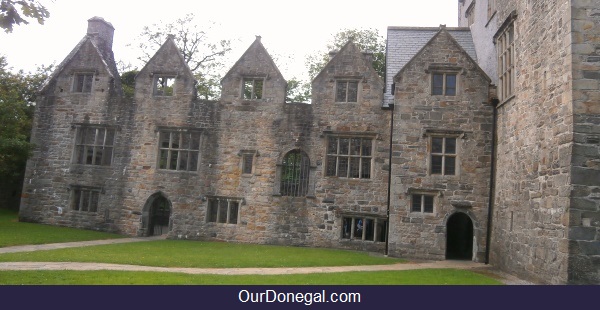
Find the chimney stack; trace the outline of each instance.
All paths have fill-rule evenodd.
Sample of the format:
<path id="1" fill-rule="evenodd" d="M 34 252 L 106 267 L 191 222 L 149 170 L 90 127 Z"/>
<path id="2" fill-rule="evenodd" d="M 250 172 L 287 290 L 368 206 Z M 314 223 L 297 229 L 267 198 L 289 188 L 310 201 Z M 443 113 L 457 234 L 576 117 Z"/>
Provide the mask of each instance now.
<path id="1" fill-rule="evenodd" d="M 99 17 L 93 17 L 88 20 L 88 25 L 87 34 L 91 37 L 94 42 L 101 50 L 105 51 L 111 51 L 113 42 L 114 28 L 111 23 L 107 22 L 103 18 Z"/>

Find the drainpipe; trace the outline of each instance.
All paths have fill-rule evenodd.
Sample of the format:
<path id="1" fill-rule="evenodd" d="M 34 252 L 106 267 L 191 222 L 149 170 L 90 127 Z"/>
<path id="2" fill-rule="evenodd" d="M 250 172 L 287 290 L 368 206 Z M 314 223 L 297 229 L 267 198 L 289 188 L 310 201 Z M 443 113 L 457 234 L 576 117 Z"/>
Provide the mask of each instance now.
<path id="1" fill-rule="evenodd" d="M 388 178 L 387 201 L 387 206 L 386 215 L 387 219 L 386 226 L 386 235 L 384 255 L 387 256 L 389 247 L 390 215 L 391 186 L 392 166 L 392 143 L 393 139 L 394 117 L 394 104 L 389 104 L 389 108 L 391 112 L 390 132 L 389 143 L 389 161 Z"/>
<path id="2" fill-rule="evenodd" d="M 487 230 L 486 241 L 485 264 L 489 264 L 489 260 L 491 243 L 491 239 L 492 227 L 494 199 L 495 179 L 496 146 L 497 118 L 497 106 L 499 101 L 496 97 L 491 100 L 493 111 L 492 135 L 491 140 L 492 141 L 491 148 L 491 159 L 490 166 L 491 164 L 490 181 L 488 201 L 488 207 Z"/>

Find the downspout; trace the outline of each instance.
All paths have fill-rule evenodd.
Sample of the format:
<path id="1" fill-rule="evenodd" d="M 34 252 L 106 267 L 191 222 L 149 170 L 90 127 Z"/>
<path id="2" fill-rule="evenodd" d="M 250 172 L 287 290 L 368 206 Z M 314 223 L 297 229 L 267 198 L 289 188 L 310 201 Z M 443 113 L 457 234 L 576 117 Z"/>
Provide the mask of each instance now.
<path id="1" fill-rule="evenodd" d="M 385 248 L 384 255 L 387 256 L 389 251 L 389 241 L 390 213 L 391 187 L 392 165 L 392 143 L 393 139 L 394 117 L 394 104 L 389 104 L 389 108 L 391 112 L 390 130 L 389 145 L 389 160 L 388 179 L 387 186 L 388 184 L 387 193 L 387 206 L 386 215 L 387 219 L 386 226 L 386 233 Z"/>
<path id="2" fill-rule="evenodd" d="M 497 122 L 497 106 L 499 101 L 496 97 L 491 100 L 493 111 L 491 146 L 491 165 L 488 202 L 488 207 L 487 230 L 486 241 L 485 264 L 489 264 L 490 249 L 491 245 L 491 240 L 492 228 L 494 199 L 495 179 L 496 146 Z"/>

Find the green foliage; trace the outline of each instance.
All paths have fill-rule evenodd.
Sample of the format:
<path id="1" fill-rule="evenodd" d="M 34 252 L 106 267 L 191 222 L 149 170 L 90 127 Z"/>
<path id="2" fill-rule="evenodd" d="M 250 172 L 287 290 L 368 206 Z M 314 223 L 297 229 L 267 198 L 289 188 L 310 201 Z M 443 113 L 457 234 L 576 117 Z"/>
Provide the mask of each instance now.
<path id="1" fill-rule="evenodd" d="M 287 88 L 285 102 L 294 103 L 306 103 L 311 101 L 311 95 L 310 84 L 302 82 L 303 81 L 293 78 L 287 81 Z"/>
<path id="2" fill-rule="evenodd" d="M 24 73 L 22 70 L 16 73 L 12 73 L 4 56 L 0 56 L 0 177 L 9 178 L 13 178 L 21 174 L 25 167 L 26 161 L 32 151 L 32 146 L 29 141 L 34 108 L 37 92 L 39 88 L 48 76 L 53 66 L 41 67 L 34 73 Z"/>
<path id="3" fill-rule="evenodd" d="M 134 97 L 135 89 L 135 79 L 136 75 L 140 72 L 137 70 L 131 70 L 133 71 L 128 71 L 121 74 L 121 82 L 124 95 L 127 98 L 132 98 Z"/>
<path id="4" fill-rule="evenodd" d="M 41 244 L 62 242 L 81 241 L 106 239 L 123 238 L 119 235 L 95 231 L 70 228 L 30 223 L 18 222 L 17 215 L 15 211 L 0 209 L 0 247 L 34 244 Z"/>
<path id="5" fill-rule="evenodd" d="M 179 273 L 153 272 L 99 271 L 0 271 L 0 285 L 502 285 L 499 281 L 471 271 L 450 269 L 424 269 L 422 270 L 358 272 L 276 275 L 212 275 L 208 274 L 194 275 Z"/>
<path id="6" fill-rule="evenodd" d="M 27 0 L 0 0 L 0 27 L 7 33 L 12 32 L 14 25 L 26 24 L 30 23 L 24 18 L 34 18 L 39 24 L 43 24 L 46 19 L 50 16 L 49 12 L 44 5 L 42 5 L 39 1 Z M 20 10 L 16 7 L 16 6 L 20 6 Z"/>
<path id="7" fill-rule="evenodd" d="M 230 40 L 212 40 L 209 35 L 214 23 L 201 29 L 195 22 L 195 18 L 194 14 L 190 13 L 172 22 L 164 23 L 159 23 L 144 27 L 137 45 L 141 52 L 140 61 L 146 62 L 153 56 L 156 51 L 166 40 L 169 35 L 174 35 L 174 41 L 182 53 L 184 60 L 194 74 L 197 81 L 197 89 L 199 97 L 203 99 L 217 99 L 220 95 L 220 73 L 224 67 L 224 56 L 231 50 L 230 45 Z"/>

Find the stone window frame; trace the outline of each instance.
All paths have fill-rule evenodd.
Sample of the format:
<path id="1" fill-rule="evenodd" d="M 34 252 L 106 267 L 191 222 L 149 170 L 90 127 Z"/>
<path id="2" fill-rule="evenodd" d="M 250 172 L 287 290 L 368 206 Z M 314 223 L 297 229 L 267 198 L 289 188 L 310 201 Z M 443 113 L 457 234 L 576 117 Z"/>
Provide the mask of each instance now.
<path id="1" fill-rule="evenodd" d="M 440 197 L 442 196 L 442 192 L 438 190 L 427 189 L 417 188 L 410 188 L 407 194 L 409 198 L 409 204 L 407 205 L 407 209 L 408 213 L 412 216 L 434 216 L 438 214 L 439 210 Z M 424 198 L 432 198 L 431 213 L 425 209 L 426 205 L 425 204 L 426 202 Z M 414 210 L 415 200 L 416 196 L 420 198 L 420 210 Z"/>
<path id="2" fill-rule="evenodd" d="M 97 213 L 99 205 L 100 199 L 100 195 L 102 192 L 102 188 L 98 187 L 85 186 L 79 185 L 69 185 L 70 193 L 70 209 L 74 211 L 92 213 Z"/>
<path id="3" fill-rule="evenodd" d="M 177 76 L 176 74 L 162 73 L 153 73 L 152 93 L 154 97 L 175 97 L 175 91 Z M 172 82 L 169 86 L 169 80 L 172 80 Z M 165 94 L 165 90 L 170 90 L 168 91 Z"/>
<path id="4" fill-rule="evenodd" d="M 352 241 L 371 242 L 376 243 L 381 242 L 385 242 L 387 238 L 387 227 L 388 221 L 386 217 L 382 215 L 358 213 L 341 213 L 341 224 L 340 239 Z M 370 221 L 372 224 L 371 228 L 365 229 L 365 225 Z M 356 232 L 360 230 L 360 237 L 356 237 Z M 384 235 L 379 235 L 380 231 Z M 359 228 L 361 224 L 363 228 Z"/>
<path id="5" fill-rule="evenodd" d="M 431 72 L 431 95 L 436 96 L 451 96 L 453 97 L 458 95 L 458 86 L 459 74 L 454 71 L 447 72 L 441 71 Z M 435 81 L 437 76 L 442 76 L 442 86 L 439 93 L 435 90 L 440 89 L 435 85 Z M 450 87 L 448 87 L 448 78 L 454 76 L 454 84 L 453 93 L 449 93 Z"/>
<path id="6" fill-rule="evenodd" d="M 72 128 L 76 129 L 74 148 L 72 158 L 72 163 L 76 164 L 92 166 L 112 166 L 114 156 L 115 144 L 118 128 L 113 126 L 98 124 L 73 124 Z M 87 132 L 91 130 L 95 131 L 93 143 L 86 143 L 84 132 Z M 86 155 L 91 149 L 92 153 L 92 159 L 90 164 Z M 103 132 L 102 141 L 98 141 L 100 131 Z M 109 139 L 107 133 L 112 132 L 112 139 Z M 97 164 L 98 154 L 101 158 Z M 106 155 L 110 153 L 110 157 Z"/>
<path id="7" fill-rule="evenodd" d="M 465 12 L 465 16 L 467 20 L 467 26 L 469 27 L 474 24 L 475 20 L 475 10 L 476 2 L 477 1 L 473 0 Z"/>
<path id="8" fill-rule="evenodd" d="M 184 128 L 158 127 L 156 131 L 158 135 L 157 154 L 157 170 L 166 171 L 197 173 L 200 166 L 201 153 L 200 151 L 203 141 L 203 133 L 201 129 L 195 128 Z M 187 154 L 186 165 L 185 170 L 181 166 L 181 158 L 180 154 Z M 169 144 L 165 148 L 162 144 L 162 138 L 168 133 L 169 135 Z M 175 168 L 171 168 L 173 157 L 172 157 L 177 151 L 177 162 Z M 179 144 L 174 145 L 173 134 L 177 134 L 178 136 Z M 190 163 L 195 161 L 189 160 L 193 158 L 195 153 L 195 160 L 196 167 L 191 167 Z M 184 142 L 188 142 L 188 147 L 175 147 L 186 143 Z M 162 162 L 164 153 L 165 151 L 167 156 L 165 163 Z M 197 143 L 194 144 L 193 135 L 197 135 Z M 187 141 L 183 140 L 185 139 L 184 134 L 189 135 Z"/>
<path id="9" fill-rule="evenodd" d="M 262 76 L 243 76 L 241 80 L 241 96 L 242 100 L 253 101 L 260 100 L 264 100 L 264 93 L 265 87 L 266 77 Z M 257 96 L 256 88 L 257 90 L 257 82 L 260 82 L 260 92 Z M 251 89 L 246 89 L 248 85 Z"/>
<path id="10" fill-rule="evenodd" d="M 436 129 L 426 128 L 423 135 L 427 142 L 427 173 L 429 176 L 452 177 L 459 177 L 461 170 L 460 159 L 461 161 L 460 151 L 462 148 L 462 140 L 465 139 L 467 133 L 460 130 L 454 130 Z M 445 157 L 450 157 L 454 158 L 454 174 L 447 174 L 445 170 Z M 442 156 L 442 165 L 440 173 L 433 173 L 433 156 Z M 433 138 L 443 138 L 443 147 L 442 152 L 433 152 Z M 455 148 L 454 153 L 447 153 L 445 149 L 446 143 L 446 139 L 450 139 L 455 139 Z"/>
<path id="11" fill-rule="evenodd" d="M 515 11 L 513 11 L 498 30 L 494 36 L 493 41 L 496 46 L 497 54 L 498 83 L 497 92 L 500 103 L 506 102 L 515 96 L 516 68 L 515 62 L 517 61 L 515 47 L 515 37 L 516 31 L 515 22 L 517 15 Z"/>
<path id="12" fill-rule="evenodd" d="M 357 179 L 372 180 L 373 178 L 374 142 L 378 136 L 373 133 L 355 133 L 329 132 L 326 135 L 324 175 L 327 177 L 331 177 L 347 179 Z M 352 154 L 352 141 L 357 139 L 360 139 L 361 143 L 359 154 Z M 347 158 L 346 171 L 346 176 L 340 175 L 340 158 Z M 358 159 L 358 177 L 351 176 L 352 170 L 352 159 Z M 342 148 L 340 144 L 342 139 L 348 139 L 348 152 L 344 154 L 341 154 Z M 364 150 L 364 141 L 370 141 L 370 154 L 368 155 L 363 154 Z M 331 143 L 332 138 L 336 140 L 336 148 L 335 153 L 330 151 Z M 369 167 L 368 175 L 363 172 L 365 163 L 368 163 Z M 330 168 L 332 163 L 331 159 L 335 159 L 335 174 Z"/>
<path id="13" fill-rule="evenodd" d="M 495 14 L 497 12 L 496 7 L 496 0 L 488 0 L 487 7 L 487 11 L 488 23 Z"/>
<path id="14" fill-rule="evenodd" d="M 237 225 L 240 223 L 241 215 L 241 208 L 245 203 L 245 199 L 241 197 L 215 196 L 206 196 L 206 223 L 210 223 L 230 225 Z"/>
<path id="15" fill-rule="evenodd" d="M 72 76 L 73 76 L 72 85 L 71 89 L 72 93 L 88 94 L 92 92 L 96 75 L 96 71 L 90 70 L 84 70 L 80 71 L 75 71 Z"/>
<path id="16" fill-rule="evenodd" d="M 242 150 L 237 154 L 240 158 L 240 166 L 241 174 L 244 175 L 252 175 L 254 174 L 257 157 L 260 156 L 259 152 L 255 150 Z"/>
<path id="17" fill-rule="evenodd" d="M 361 85 L 362 77 L 336 77 L 334 80 L 334 103 L 358 103 L 361 95 Z M 355 98 L 349 98 L 348 85 L 349 87 L 350 83 L 356 83 L 356 87 Z M 343 96 L 343 100 L 337 100 L 341 97 L 339 92 L 340 90 L 340 84 L 345 84 L 345 90 Z M 353 101 L 348 99 L 355 99 Z"/>

